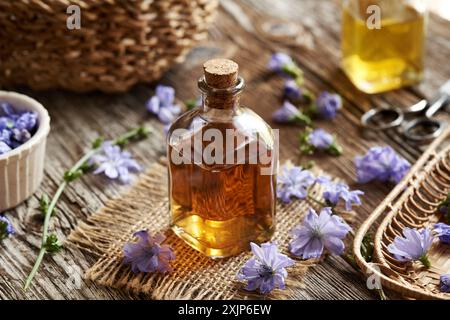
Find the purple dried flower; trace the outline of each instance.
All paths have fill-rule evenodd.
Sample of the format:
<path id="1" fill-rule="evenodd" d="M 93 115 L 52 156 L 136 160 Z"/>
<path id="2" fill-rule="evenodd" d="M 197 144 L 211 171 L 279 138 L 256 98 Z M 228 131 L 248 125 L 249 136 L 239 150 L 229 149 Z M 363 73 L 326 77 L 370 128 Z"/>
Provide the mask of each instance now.
<path id="1" fill-rule="evenodd" d="M 130 152 L 122 151 L 119 146 L 115 145 L 110 141 L 107 141 L 102 144 L 102 152 L 93 156 L 88 163 L 97 167 L 93 174 L 104 173 L 107 177 L 111 179 L 115 179 L 119 178 L 121 182 L 126 183 L 131 182 L 129 171 L 140 171 L 141 169 L 140 165 L 132 158 Z"/>
<path id="2" fill-rule="evenodd" d="M 34 112 L 24 112 L 19 116 L 15 122 L 15 128 L 22 130 L 33 131 L 37 124 L 37 114 Z"/>
<path id="3" fill-rule="evenodd" d="M 181 111 L 181 107 L 175 104 L 175 89 L 169 86 L 158 85 L 155 91 L 155 95 L 153 96 L 147 101 L 146 106 L 147 110 L 153 114 L 157 115 L 159 119 L 162 123 L 166 124 L 170 123 L 177 118 Z"/>
<path id="4" fill-rule="evenodd" d="M 0 141 L 0 155 L 5 154 L 7 152 L 8 152 L 12 150 L 6 142 L 2 141 Z"/>
<path id="5" fill-rule="evenodd" d="M 11 104 L 7 102 L 0 102 L 0 113 L 2 113 L 7 116 L 11 116 L 15 114 L 14 111 L 14 110 Z"/>
<path id="6" fill-rule="evenodd" d="M 5 117 L 0 117 L 0 130 L 11 129 L 14 127 L 14 120 L 9 117 L 3 116 Z"/>
<path id="7" fill-rule="evenodd" d="M 320 150 L 324 150 L 329 148 L 333 143 L 334 141 L 334 137 L 323 129 L 316 129 L 310 133 L 308 137 L 308 143 L 316 148 Z"/>
<path id="8" fill-rule="evenodd" d="M 297 166 L 293 166 L 291 163 L 287 163 L 280 168 L 280 173 L 277 179 L 277 197 L 281 199 L 285 203 L 289 203 L 292 201 L 291 197 L 295 197 L 301 199 L 305 199 L 308 194 L 308 188 L 315 182 L 315 178 L 311 172 L 307 170 L 303 170 L 302 168 Z"/>
<path id="9" fill-rule="evenodd" d="M 4 102 L 0 102 L 0 114 L 3 114 L 0 118 L 0 142 L 3 142 L 0 148 L 0 154 L 5 153 L 13 149 L 18 147 L 30 139 L 37 126 L 37 121 L 38 117 L 36 112 L 15 112 L 11 104 Z"/>
<path id="10" fill-rule="evenodd" d="M 248 260 L 236 276 L 237 280 L 244 281 L 248 281 L 247 286 L 244 288 L 249 291 L 253 291 L 257 289 L 263 294 L 268 294 L 275 288 L 285 289 L 285 279 L 288 275 L 285 268 L 294 264 L 294 261 L 285 255 L 280 253 L 276 244 L 277 243 L 264 243 L 260 246 L 252 242 L 250 243 L 253 255 L 255 256 Z"/>
<path id="11" fill-rule="evenodd" d="M 440 280 L 440 291 L 446 293 L 450 293 L 450 274 L 443 274 L 445 275 L 441 275 Z"/>
<path id="12" fill-rule="evenodd" d="M 134 243 L 126 243 L 123 248 L 124 256 L 123 264 L 131 264 L 131 268 L 134 273 L 143 272 L 147 273 L 150 272 L 166 272 L 171 271 L 170 261 L 175 259 L 175 255 L 169 245 L 165 244 L 161 244 L 165 239 L 164 234 L 156 234 L 155 236 L 151 236 L 146 230 L 142 230 L 133 234 L 134 237 L 138 238 L 138 242 Z"/>
<path id="13" fill-rule="evenodd" d="M 434 231 L 436 232 L 438 237 L 441 242 L 446 244 L 450 244 L 450 225 L 448 225 L 444 223 L 438 223 L 434 225 Z"/>
<path id="14" fill-rule="evenodd" d="M 418 260 L 422 262 L 425 267 L 430 267 L 430 263 L 427 256 L 428 251 L 433 241 L 433 236 L 429 229 L 423 229 L 419 230 L 406 227 L 403 230 L 403 236 L 405 237 L 396 236 L 393 242 L 388 246 L 388 250 L 393 256 L 396 259 L 403 262 L 410 261 L 414 261 Z"/>
<path id="15" fill-rule="evenodd" d="M 299 86 L 296 81 L 292 79 L 289 79 L 285 81 L 284 88 L 284 96 L 288 98 L 295 101 L 300 99 L 302 96 L 302 90 Z"/>
<path id="16" fill-rule="evenodd" d="M 324 91 L 318 97 L 316 101 L 317 111 L 319 115 L 326 119 L 334 119 L 336 116 L 338 110 L 342 108 L 342 98 L 337 94 L 332 94 L 328 92 Z"/>
<path id="17" fill-rule="evenodd" d="M 19 142 L 19 145 L 24 143 L 30 139 L 31 138 L 31 134 L 27 129 L 23 128 L 24 129 L 14 128 L 12 131 L 12 136 L 15 141 Z"/>
<path id="18" fill-rule="evenodd" d="M 352 210 L 352 205 L 361 205 L 361 201 L 360 196 L 364 194 L 364 192 L 359 190 L 355 190 L 351 191 L 348 185 L 344 183 L 340 182 L 333 182 L 327 177 L 321 177 L 317 179 L 317 182 L 322 184 L 324 187 L 323 197 L 330 205 L 334 206 L 338 204 L 339 200 L 343 200 L 345 204 L 345 208 L 347 211 Z"/>
<path id="19" fill-rule="evenodd" d="M 281 107 L 273 113 L 273 120 L 276 122 L 280 123 L 299 122 L 303 123 L 308 124 L 312 121 L 305 115 L 295 106 L 288 101 L 285 101 Z"/>
<path id="20" fill-rule="evenodd" d="M 304 259 L 318 258 L 322 255 L 324 247 L 325 248 L 335 255 L 340 255 L 345 251 L 345 246 L 343 240 L 351 229 L 351 227 L 345 223 L 341 217 L 332 214 L 332 209 L 328 207 L 321 209 L 319 216 L 314 209 L 310 208 L 302 223 L 294 228 L 291 233 L 294 237 L 289 246 L 291 253 Z"/>
<path id="21" fill-rule="evenodd" d="M 403 178 L 410 169 L 410 165 L 408 161 L 399 155 L 390 147 L 373 147 L 365 154 L 367 155 L 355 157 L 355 163 L 357 175 L 357 179 L 359 183 L 366 183 L 373 180 L 385 181 L 389 181 L 397 183 Z"/>
<path id="22" fill-rule="evenodd" d="M 12 131 L 8 129 L 0 129 L 0 141 L 4 142 L 9 145 L 11 142 Z"/>
<path id="23" fill-rule="evenodd" d="M 0 215 L 0 241 L 4 240 L 15 232 L 13 227 L 9 220 L 4 216 Z M 0 144 L 1 146 L 1 141 Z M 1 151 L 0 153 L 1 155 Z"/>

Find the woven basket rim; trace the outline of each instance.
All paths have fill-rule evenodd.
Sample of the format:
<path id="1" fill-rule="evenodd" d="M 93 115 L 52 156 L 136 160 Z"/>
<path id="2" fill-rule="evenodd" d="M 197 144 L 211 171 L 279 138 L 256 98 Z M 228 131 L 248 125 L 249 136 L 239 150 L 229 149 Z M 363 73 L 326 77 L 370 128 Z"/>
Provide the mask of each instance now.
<path id="1" fill-rule="evenodd" d="M 412 192 L 404 192 L 407 187 L 411 186 L 415 186 L 416 179 L 423 170 L 430 170 L 438 163 L 442 156 L 450 152 L 450 146 L 438 153 L 436 151 L 443 143 L 450 138 L 450 127 L 446 132 L 436 139 L 427 150 L 412 167 L 409 172 L 404 178 L 388 195 L 383 201 L 363 223 L 355 236 L 353 247 L 353 252 L 358 265 L 366 275 L 370 276 L 374 275 L 379 277 L 383 286 L 397 292 L 406 297 L 416 299 L 450 299 L 450 294 L 441 293 L 437 294 L 427 290 L 414 286 L 408 286 L 392 277 L 394 275 L 400 279 L 402 275 L 389 267 L 385 262 L 383 257 L 379 263 L 366 262 L 361 253 L 360 248 L 364 237 L 367 233 L 374 222 L 388 210 L 390 213 L 385 216 L 375 232 L 374 247 L 374 255 L 377 256 L 381 255 L 382 247 L 381 238 L 390 222 L 398 213 L 397 209 Z M 417 180 L 422 182 L 422 179 Z"/>

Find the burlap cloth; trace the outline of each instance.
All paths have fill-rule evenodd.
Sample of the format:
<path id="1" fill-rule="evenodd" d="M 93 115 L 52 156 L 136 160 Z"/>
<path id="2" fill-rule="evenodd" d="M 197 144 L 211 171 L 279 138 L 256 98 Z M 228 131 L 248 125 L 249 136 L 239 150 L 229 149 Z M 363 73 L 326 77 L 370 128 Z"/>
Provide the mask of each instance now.
<path id="1" fill-rule="evenodd" d="M 174 235 L 168 228 L 169 219 L 167 195 L 167 167 L 155 163 L 147 172 L 141 175 L 136 183 L 125 193 L 119 197 L 111 200 L 102 208 L 79 225 L 68 237 L 68 243 L 87 251 L 99 258 L 95 264 L 85 272 L 85 278 L 101 285 L 130 290 L 136 293 L 143 293 L 154 299 L 221 299 L 254 298 L 258 296 L 243 290 L 244 284 L 235 280 L 236 273 L 251 256 L 249 251 L 234 257 L 214 261 L 195 251 Z M 122 264 L 123 256 L 122 250 L 124 243 L 133 241 L 132 233 L 142 229 L 147 229 L 152 233 L 160 231 L 165 233 L 167 237 L 166 242 L 173 248 L 177 259 L 172 263 L 173 271 L 169 274 L 133 274 L 129 266 Z M 277 227 L 273 238 L 278 244 L 281 251 L 288 254 L 287 246 L 291 238 L 289 233 L 295 225 L 301 222 L 302 217 L 308 208 L 315 205 L 306 201 L 295 201 L 290 204 L 277 206 Z M 272 299 L 294 298 L 294 290 L 302 286 L 302 279 L 306 270 L 315 262 L 297 260 L 296 264 L 288 269 L 287 288 L 283 290 L 275 290 L 265 298 Z M 318 194 L 320 186 L 315 186 L 312 194 Z"/>

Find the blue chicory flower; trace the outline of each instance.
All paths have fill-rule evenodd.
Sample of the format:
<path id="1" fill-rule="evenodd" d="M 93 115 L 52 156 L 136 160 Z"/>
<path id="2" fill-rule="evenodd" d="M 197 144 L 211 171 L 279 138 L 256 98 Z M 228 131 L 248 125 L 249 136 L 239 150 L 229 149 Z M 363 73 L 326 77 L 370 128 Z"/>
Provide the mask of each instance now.
<path id="1" fill-rule="evenodd" d="M 393 242 L 388 246 L 388 250 L 393 256 L 396 260 L 404 262 L 411 261 L 421 261 L 425 267 L 430 267 L 430 263 L 427 256 L 428 251 L 432 244 L 434 238 L 432 234 L 428 228 L 419 230 L 406 227 L 403 230 L 403 236 L 405 237 L 396 236 Z"/>
<path id="2" fill-rule="evenodd" d="M 334 137 L 323 129 L 316 129 L 310 133 L 308 137 L 308 143 L 316 148 L 320 150 L 324 150 L 329 148 L 333 143 L 334 141 Z"/>
<path id="3" fill-rule="evenodd" d="M 317 109 L 318 114 L 322 117 L 326 119 L 333 119 L 337 116 L 337 111 L 342 108 L 342 98 L 338 94 L 334 94 L 324 91 L 318 96 L 316 101 Z"/>
<path id="4" fill-rule="evenodd" d="M 274 54 L 273 54 L 270 59 L 268 65 L 268 69 L 275 72 L 279 72 L 279 73 L 283 72 L 286 67 L 295 64 L 291 57 L 288 55 L 284 53 L 279 52 Z"/>
<path id="5" fill-rule="evenodd" d="M 325 176 L 320 176 L 316 181 L 322 185 L 323 185 L 324 189 L 322 196 L 326 201 L 330 205 L 334 206 L 338 204 L 339 200 L 343 200 L 345 204 L 345 208 L 347 211 L 352 210 L 352 205 L 361 205 L 361 201 L 360 196 L 364 194 L 364 192 L 359 190 L 350 190 L 349 186 L 342 182 L 333 182 L 330 178 Z"/>
<path id="6" fill-rule="evenodd" d="M 434 230 L 436 233 L 438 237 L 441 242 L 446 244 L 450 244 L 450 225 L 448 225 L 444 223 L 438 223 L 434 225 Z"/>
<path id="7" fill-rule="evenodd" d="M 175 103 L 175 89 L 169 86 L 158 85 L 155 91 L 155 95 L 153 96 L 147 101 L 146 106 L 147 110 L 153 114 L 157 115 L 159 119 L 162 123 L 167 124 L 173 122 L 181 112 L 180 106 Z"/>
<path id="8" fill-rule="evenodd" d="M 15 232 L 13 227 L 9 220 L 4 216 L 2 215 L 0 215 L 0 241 L 4 240 Z M 1 142 L 0 144 L 1 146 Z"/>
<path id="9" fill-rule="evenodd" d="M 272 71 L 280 74 L 294 79 L 298 81 L 302 81 L 303 77 L 303 72 L 293 60 L 290 56 L 284 53 L 276 53 L 271 56 L 268 65 L 268 69 Z"/>
<path id="10" fill-rule="evenodd" d="M 410 165 L 408 161 L 399 155 L 390 147 L 373 147 L 363 156 L 358 156 L 354 159 L 356 170 L 358 183 L 366 183 L 373 180 L 385 181 L 385 182 L 389 181 L 397 183 L 403 178 L 410 169 Z"/>
<path id="11" fill-rule="evenodd" d="M 317 129 L 313 130 L 308 128 L 303 132 L 299 135 L 300 145 L 300 151 L 304 154 L 313 154 L 317 150 L 324 151 L 333 155 L 339 156 L 343 153 L 343 149 L 338 143 L 336 138 L 332 135 L 322 129 Z"/>
<path id="12" fill-rule="evenodd" d="M 291 79 L 289 79 L 285 81 L 284 88 L 284 93 L 285 97 L 295 101 L 299 100 L 302 96 L 302 90 L 295 80 Z"/>
<path id="13" fill-rule="evenodd" d="M 89 164 L 97 167 L 93 173 L 96 174 L 104 173 L 108 178 L 113 179 L 119 179 L 122 183 L 127 183 L 131 180 L 129 172 L 132 171 L 140 171 L 141 169 L 140 165 L 132 158 L 130 153 L 122 150 L 119 146 L 115 145 L 110 141 L 107 141 L 102 144 L 101 149 L 101 153 L 95 155 L 90 159 Z"/>
<path id="14" fill-rule="evenodd" d="M 254 257 L 249 259 L 238 273 L 235 279 L 242 281 L 248 281 L 245 289 L 249 291 L 259 290 L 261 294 L 267 294 L 277 287 L 281 289 L 285 289 L 285 279 L 288 275 L 285 268 L 294 264 L 294 261 L 287 256 L 280 253 L 276 244 L 277 243 L 264 243 L 259 246 L 252 242 L 250 244 Z"/>
<path id="15" fill-rule="evenodd" d="M 123 264 L 131 264 L 131 268 L 134 273 L 142 272 L 146 273 L 151 272 L 160 272 L 162 273 L 171 271 L 170 261 L 175 259 L 175 255 L 169 245 L 165 244 L 161 244 L 165 239 L 164 234 L 156 234 L 155 236 L 151 236 L 146 230 L 141 230 L 133 234 L 134 237 L 138 238 L 138 242 L 134 243 L 126 243 L 123 248 L 124 256 Z"/>
<path id="16" fill-rule="evenodd" d="M 450 293 L 450 274 L 445 274 L 440 276 L 440 291 L 446 293 Z"/>
<path id="17" fill-rule="evenodd" d="M 281 201 L 285 203 L 289 203 L 292 201 L 291 197 L 295 197 L 299 199 L 305 199 L 308 194 L 308 188 L 315 182 L 315 178 L 313 174 L 308 170 L 304 170 L 300 167 L 294 166 L 290 163 L 287 163 L 280 168 L 280 173 L 277 179 L 277 197 L 281 199 Z"/>
<path id="18" fill-rule="evenodd" d="M 438 208 L 439 212 L 443 214 L 445 218 L 446 222 L 450 224 L 450 191 L 447 195 L 447 197 L 439 204 Z"/>
<path id="19" fill-rule="evenodd" d="M 351 227 L 343 221 L 341 217 L 332 214 L 332 209 L 328 207 L 324 207 L 320 212 L 319 216 L 314 209 L 310 208 L 302 223 L 294 228 L 291 232 L 294 238 L 289 245 L 290 252 L 295 255 L 304 259 L 318 258 L 322 255 L 324 248 L 325 248 L 333 254 L 336 255 L 341 255 L 345 249 L 345 243 L 342 241 L 350 231 Z"/>
<path id="20" fill-rule="evenodd" d="M 284 101 L 283 105 L 273 113 L 273 120 L 276 122 L 281 123 L 298 122 L 296 121 L 303 123 L 308 124 L 312 121 L 306 115 L 301 112 L 298 108 L 288 101 Z"/>

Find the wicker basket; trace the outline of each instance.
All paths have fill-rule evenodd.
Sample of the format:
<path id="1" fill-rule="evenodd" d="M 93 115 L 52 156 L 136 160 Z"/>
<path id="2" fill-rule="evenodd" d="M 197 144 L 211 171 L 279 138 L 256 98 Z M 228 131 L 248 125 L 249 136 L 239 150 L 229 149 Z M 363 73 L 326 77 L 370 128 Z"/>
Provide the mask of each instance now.
<path id="1" fill-rule="evenodd" d="M 19 85 L 27 85 L 36 90 L 55 88 L 63 88 L 79 92 L 99 89 L 106 92 L 117 92 L 124 91 L 137 82 L 153 81 L 159 79 L 163 72 L 176 62 L 181 62 L 189 49 L 198 41 L 205 38 L 208 24 L 212 19 L 217 6 L 217 0 L 18 0 L 12 1 L 0 1 L 0 87 L 9 87 Z M 81 29 L 67 29 L 67 8 L 71 5 L 79 5 L 81 13 Z"/>
<path id="2" fill-rule="evenodd" d="M 379 277 L 383 286 L 396 291 L 406 298 L 421 299 L 450 299 L 450 294 L 439 292 L 439 281 L 440 275 L 450 273 L 450 246 L 435 242 L 429 252 L 429 258 L 433 267 L 426 269 L 419 264 L 403 263 L 393 259 L 387 250 L 387 246 L 391 243 L 396 236 L 402 234 L 403 227 L 420 228 L 431 226 L 442 218 L 437 209 L 438 205 L 446 196 L 450 188 L 450 145 L 450 129 L 445 134 L 436 140 L 412 168 L 409 173 L 394 189 L 381 204 L 362 225 L 356 235 L 353 250 L 358 264 L 366 274 Z M 380 216 L 384 217 L 376 232 L 374 242 L 374 263 L 367 263 L 359 252 L 363 238 L 373 224 Z"/>

